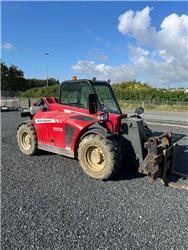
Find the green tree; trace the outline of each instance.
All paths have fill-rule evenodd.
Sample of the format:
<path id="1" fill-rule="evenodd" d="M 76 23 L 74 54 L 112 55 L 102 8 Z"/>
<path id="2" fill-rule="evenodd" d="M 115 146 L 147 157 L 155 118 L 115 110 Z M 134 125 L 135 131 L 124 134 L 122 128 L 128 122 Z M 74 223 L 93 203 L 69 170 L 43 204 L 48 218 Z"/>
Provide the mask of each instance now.
<path id="1" fill-rule="evenodd" d="M 24 77 L 24 74 L 22 70 L 15 66 L 14 65 L 6 66 L 4 62 L 1 62 L 1 89 L 4 90 L 10 90 L 14 91 L 21 90 L 26 90 L 27 88 L 27 83 Z"/>
<path id="2" fill-rule="evenodd" d="M 2 90 L 6 90 L 9 86 L 8 85 L 9 69 L 5 64 L 4 62 L 1 62 L 1 88 Z"/>

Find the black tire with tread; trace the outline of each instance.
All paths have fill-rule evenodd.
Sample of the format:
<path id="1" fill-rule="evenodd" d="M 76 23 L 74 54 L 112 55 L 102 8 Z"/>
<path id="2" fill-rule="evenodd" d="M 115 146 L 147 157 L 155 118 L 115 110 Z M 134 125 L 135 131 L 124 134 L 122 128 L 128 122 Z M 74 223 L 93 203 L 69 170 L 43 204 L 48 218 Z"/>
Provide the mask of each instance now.
<path id="1" fill-rule="evenodd" d="M 95 134 L 91 134 L 83 138 L 79 145 L 78 152 L 78 158 L 81 166 L 84 172 L 89 176 L 95 179 L 105 180 L 112 176 L 116 171 L 119 168 L 120 164 L 121 155 L 119 151 L 119 147 L 117 147 L 117 143 L 115 143 L 115 139 L 113 138 L 105 138 L 100 135 Z M 93 171 L 88 165 L 86 158 L 86 150 L 91 146 L 95 146 L 101 148 L 105 156 L 105 164 L 104 168 L 100 171 Z"/>
<path id="2" fill-rule="evenodd" d="M 38 145 L 37 141 L 37 137 L 35 129 L 33 125 L 31 124 L 23 123 L 25 124 L 20 125 L 17 131 L 17 142 L 20 149 L 22 153 L 28 155 L 32 155 L 36 154 L 37 150 L 37 145 Z M 21 142 L 21 135 L 24 131 L 28 133 L 30 135 L 31 139 L 31 147 L 27 150 L 24 149 Z"/>

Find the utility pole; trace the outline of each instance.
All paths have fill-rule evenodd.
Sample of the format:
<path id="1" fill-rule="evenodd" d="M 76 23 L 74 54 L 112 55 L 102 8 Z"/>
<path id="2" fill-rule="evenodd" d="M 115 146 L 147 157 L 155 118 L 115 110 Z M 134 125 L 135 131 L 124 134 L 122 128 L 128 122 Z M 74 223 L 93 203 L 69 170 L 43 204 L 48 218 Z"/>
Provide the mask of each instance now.
<path id="1" fill-rule="evenodd" d="M 50 54 L 46 52 L 46 53 L 43 54 L 46 56 L 46 75 L 47 89 L 48 87 L 48 57 Z"/>

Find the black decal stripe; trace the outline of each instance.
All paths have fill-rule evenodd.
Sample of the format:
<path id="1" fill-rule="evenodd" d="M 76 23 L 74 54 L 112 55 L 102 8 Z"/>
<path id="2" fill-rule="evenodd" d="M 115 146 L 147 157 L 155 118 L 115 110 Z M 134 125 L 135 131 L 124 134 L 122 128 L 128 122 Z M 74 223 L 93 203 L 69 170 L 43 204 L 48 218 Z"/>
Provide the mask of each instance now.
<path id="1" fill-rule="evenodd" d="M 70 145 L 72 141 L 72 139 L 74 135 L 76 129 L 73 127 L 69 125 L 65 124 L 65 140 L 66 146 L 70 146 Z"/>
<path id="2" fill-rule="evenodd" d="M 83 121 L 95 121 L 95 119 L 91 117 L 79 115 L 77 115 L 70 118 Z"/>

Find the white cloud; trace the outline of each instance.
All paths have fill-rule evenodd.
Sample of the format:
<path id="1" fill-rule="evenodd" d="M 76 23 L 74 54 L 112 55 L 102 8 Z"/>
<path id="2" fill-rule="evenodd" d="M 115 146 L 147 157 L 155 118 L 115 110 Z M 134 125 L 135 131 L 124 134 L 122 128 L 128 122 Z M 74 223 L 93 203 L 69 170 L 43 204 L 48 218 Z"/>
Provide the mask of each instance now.
<path id="1" fill-rule="evenodd" d="M 72 66 L 72 67 L 77 73 L 82 74 L 86 77 L 86 76 L 89 78 L 97 77 L 99 79 L 109 79 L 109 77 L 112 81 L 113 82 L 121 82 L 125 80 L 129 80 L 134 78 L 135 76 L 135 72 L 134 68 L 129 65 L 124 64 L 119 66 L 113 67 L 109 65 L 101 64 L 97 64 L 93 61 L 85 61 L 79 60 L 76 64 Z"/>
<path id="2" fill-rule="evenodd" d="M 183 15 L 179 16 L 174 13 L 164 18 L 160 26 L 160 30 L 158 32 L 151 24 L 151 20 L 150 16 L 151 8 L 147 7 L 140 11 L 134 12 L 131 10 L 127 11 L 119 17 L 118 30 L 124 35 L 129 35 L 133 37 L 139 45 L 136 47 L 130 47 L 130 56 L 134 65 L 140 69 L 140 73 L 143 71 L 146 76 L 151 82 L 156 83 L 168 84 L 175 83 L 184 83 L 188 82 L 188 73 L 187 75 L 188 67 L 188 15 Z M 141 52 L 145 51 L 145 48 L 149 48 L 156 54 L 158 54 L 158 58 L 151 58 L 149 54 L 145 55 Z"/>
<path id="3" fill-rule="evenodd" d="M 4 42 L 6 43 L 3 43 L 1 47 L 2 47 L 3 50 L 11 50 L 15 48 L 13 44 L 8 42 Z"/>
<path id="4" fill-rule="evenodd" d="M 148 53 L 150 52 L 139 47 L 129 46 L 129 51 L 131 60 L 133 67 L 137 69 L 137 74 L 139 75 L 144 74 L 148 82 L 152 83 L 156 86 L 162 86 L 166 85 L 175 87 L 178 85 L 176 84 L 181 84 L 182 86 L 186 86 L 186 82 L 188 81 L 188 72 L 186 68 L 180 66 L 176 60 L 174 63 L 173 58 L 171 58 L 166 56 L 166 50 L 160 51 L 158 56 L 160 56 L 165 59 L 159 61 L 155 59 L 156 55 L 155 53 Z"/>
<path id="5" fill-rule="evenodd" d="M 152 10 L 151 8 L 147 7 L 141 11 L 137 11 L 135 12 L 131 10 L 127 11 L 123 14 L 119 16 L 119 20 L 118 29 L 123 35 L 129 35 L 135 38 L 140 42 L 142 43 L 146 43 L 151 42 L 152 38 L 153 40 L 155 36 L 155 30 L 151 25 L 150 11 Z"/>
<path id="6" fill-rule="evenodd" d="M 135 39 L 135 44 L 133 44 L 128 46 L 129 54 L 129 63 L 113 67 L 105 64 L 97 64 L 93 61 L 87 61 L 81 60 L 71 67 L 78 72 L 91 77 L 95 76 L 104 79 L 111 78 L 114 82 L 132 79 L 143 80 L 148 82 L 158 87 L 182 86 L 186 86 L 188 82 L 188 15 L 182 15 L 180 16 L 175 13 L 173 13 L 168 16 L 164 17 L 158 30 L 154 27 L 152 25 L 150 14 L 151 11 L 156 11 L 151 8 L 147 7 L 140 11 L 136 11 L 129 10 L 120 15 L 119 18 L 118 31 L 125 36 L 130 36 Z"/>

